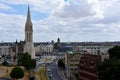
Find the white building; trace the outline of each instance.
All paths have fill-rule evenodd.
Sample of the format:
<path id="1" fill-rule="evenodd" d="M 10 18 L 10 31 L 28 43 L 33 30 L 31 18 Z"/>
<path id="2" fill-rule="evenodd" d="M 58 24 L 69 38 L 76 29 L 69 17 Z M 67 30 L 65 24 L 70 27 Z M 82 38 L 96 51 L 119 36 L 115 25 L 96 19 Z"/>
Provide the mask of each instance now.
<path id="1" fill-rule="evenodd" d="M 46 55 L 51 53 L 53 51 L 54 47 L 54 45 L 52 44 L 42 44 L 40 45 L 36 47 L 35 46 L 35 51 L 36 55 L 46 54 Z"/>
<path id="2" fill-rule="evenodd" d="M 104 54 L 108 53 L 108 50 L 114 46 L 78 46 L 74 48 L 74 50 L 81 51 L 81 50 L 87 52 L 85 53 L 94 54 Z"/>
<path id="3" fill-rule="evenodd" d="M 10 46 L 0 46 L 0 55 L 9 55 L 9 50 Z"/>

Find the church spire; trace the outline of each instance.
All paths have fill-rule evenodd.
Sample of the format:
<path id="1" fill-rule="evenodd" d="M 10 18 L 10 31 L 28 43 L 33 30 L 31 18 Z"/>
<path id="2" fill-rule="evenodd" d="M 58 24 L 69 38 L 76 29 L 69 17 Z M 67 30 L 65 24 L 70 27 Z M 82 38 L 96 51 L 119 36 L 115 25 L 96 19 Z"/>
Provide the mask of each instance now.
<path id="1" fill-rule="evenodd" d="M 30 10 L 30 8 L 28 4 L 28 8 L 27 17 L 27 22 L 31 22 Z"/>
<path id="2" fill-rule="evenodd" d="M 28 54 L 32 56 L 30 57 L 33 59 L 35 59 L 35 53 L 33 41 L 33 31 L 31 18 L 30 13 L 30 8 L 28 4 L 28 9 L 26 22 L 25 27 L 25 45 L 24 50 L 25 54 L 26 52 L 30 53 Z"/>
<path id="3" fill-rule="evenodd" d="M 33 31 L 32 26 L 31 17 L 30 12 L 30 8 L 28 4 L 28 9 L 26 22 L 25 27 L 25 31 Z"/>

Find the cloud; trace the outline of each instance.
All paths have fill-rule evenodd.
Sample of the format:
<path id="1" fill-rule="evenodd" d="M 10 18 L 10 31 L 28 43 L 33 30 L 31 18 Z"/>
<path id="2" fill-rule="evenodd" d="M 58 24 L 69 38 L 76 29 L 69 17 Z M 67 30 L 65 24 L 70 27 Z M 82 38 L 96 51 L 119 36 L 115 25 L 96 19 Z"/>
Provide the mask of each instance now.
<path id="1" fill-rule="evenodd" d="M 24 37 L 24 28 L 25 20 L 25 16 L 20 15 L 6 14 L 0 13 L 0 26 L 1 24 L 0 29 L 1 35 L 0 33 L 1 39 L 2 40 L 9 41 L 13 41 L 18 38 L 20 40 L 24 40 L 23 35 Z"/>
<path id="2" fill-rule="evenodd" d="M 66 0 L 68 1 L 60 0 L 28 0 L 19 0 L 21 1 L 13 0 L 1 0 L 2 3 L 0 3 L 7 6 L 10 5 L 27 5 L 29 3 L 31 7 L 31 11 L 32 13 L 37 12 L 38 14 L 41 13 L 49 14 L 46 18 L 37 20 L 32 20 L 33 24 L 34 34 L 34 41 L 47 41 L 56 40 L 59 36 L 62 40 L 63 41 L 97 41 L 116 40 L 120 40 L 119 38 L 120 36 L 118 35 L 120 31 L 120 14 L 119 16 L 120 11 L 119 9 L 120 1 L 118 0 Z M 1 28 L 0 26 L 0 31 L 4 31 L 0 36 L 2 36 L 1 39 L 9 41 L 10 38 L 10 40 L 15 41 L 17 37 L 19 41 L 20 39 L 24 40 L 24 28 L 26 17 L 21 14 L 13 14 L 4 13 L 0 12 L 0 22 Z M 12 6 L 8 6 L 12 8 L 14 7 Z M 112 37 L 110 36 L 114 36 L 114 40 Z M 11 35 L 12 39 L 10 37 Z M 6 37 L 9 37 L 9 39 L 8 38 Z"/>
<path id="3" fill-rule="evenodd" d="M 0 3 L 0 9 L 5 10 L 12 10 L 12 8 L 11 7 L 6 5 L 2 3 Z"/>
<path id="4" fill-rule="evenodd" d="M 57 16 L 56 17 L 67 19 L 65 18 L 69 19 L 73 19 L 71 20 L 78 19 L 87 18 L 87 19 L 91 17 L 94 17 L 103 18 L 102 12 L 103 13 L 100 8 L 100 5 L 98 0 L 70 0 L 65 4 L 63 5 L 65 6 L 63 6 L 56 11 L 54 11 L 53 16 Z"/>

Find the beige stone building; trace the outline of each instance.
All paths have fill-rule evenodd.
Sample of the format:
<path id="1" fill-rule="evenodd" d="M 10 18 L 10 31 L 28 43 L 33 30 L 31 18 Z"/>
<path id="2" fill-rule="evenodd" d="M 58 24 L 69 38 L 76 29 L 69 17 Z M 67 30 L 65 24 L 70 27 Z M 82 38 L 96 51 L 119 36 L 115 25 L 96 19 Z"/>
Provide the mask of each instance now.
<path id="1" fill-rule="evenodd" d="M 42 44 L 40 45 L 36 47 L 35 46 L 35 51 L 36 55 L 37 55 L 47 54 L 45 55 L 49 54 L 48 55 L 53 51 L 54 47 L 54 45 L 53 44 L 49 44 L 45 45 L 44 43 L 44 45 Z"/>
<path id="2" fill-rule="evenodd" d="M 67 72 L 69 77 L 72 75 L 73 75 L 78 72 L 78 67 L 79 61 L 82 55 L 83 54 L 79 52 L 69 51 L 65 53 L 65 64 L 67 68 Z"/>
<path id="3" fill-rule="evenodd" d="M 9 50 L 10 46 L 0 46 L 0 55 L 9 55 Z"/>
<path id="4" fill-rule="evenodd" d="M 35 49 L 33 43 L 33 29 L 31 19 L 30 13 L 30 9 L 28 5 L 27 20 L 26 18 L 25 31 L 25 43 L 24 52 L 28 52 L 31 56 L 31 58 L 35 59 Z"/>

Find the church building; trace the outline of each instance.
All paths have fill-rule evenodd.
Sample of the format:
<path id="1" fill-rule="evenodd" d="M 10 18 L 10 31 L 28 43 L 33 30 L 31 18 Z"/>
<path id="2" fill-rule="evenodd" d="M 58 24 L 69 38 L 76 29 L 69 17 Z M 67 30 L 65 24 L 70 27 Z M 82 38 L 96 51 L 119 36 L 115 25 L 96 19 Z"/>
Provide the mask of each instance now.
<path id="1" fill-rule="evenodd" d="M 28 6 L 27 19 L 26 18 L 25 29 L 25 40 L 24 53 L 28 52 L 29 55 L 31 55 L 31 58 L 35 59 L 35 50 L 33 42 L 33 26 L 31 21 L 30 10 L 29 6 Z"/>

